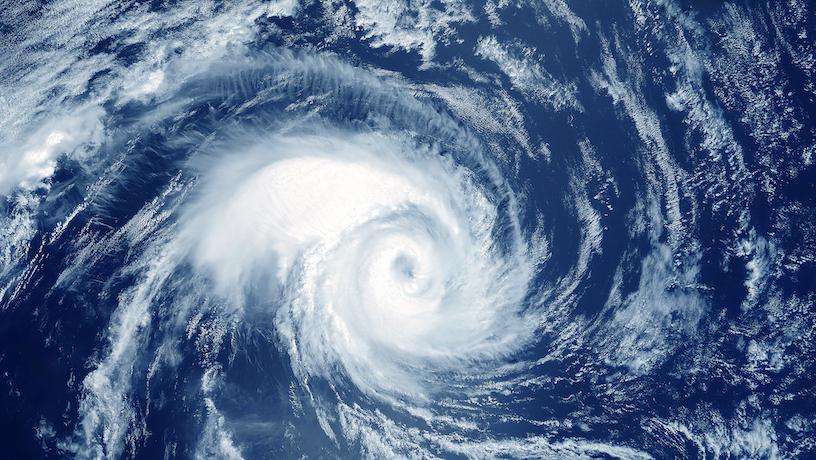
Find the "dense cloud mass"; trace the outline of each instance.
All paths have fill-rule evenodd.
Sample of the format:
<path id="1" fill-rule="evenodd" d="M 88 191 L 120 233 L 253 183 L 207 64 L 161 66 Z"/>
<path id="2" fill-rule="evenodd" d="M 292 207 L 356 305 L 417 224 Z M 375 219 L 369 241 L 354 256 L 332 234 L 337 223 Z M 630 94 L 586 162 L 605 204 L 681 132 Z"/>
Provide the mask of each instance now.
<path id="1" fill-rule="evenodd" d="M 58 0 L 45 5 L 23 1 L 0 9 L 0 336 L 0 449 L 13 458 L 805 458 L 816 456 L 816 349 L 816 119 L 816 12 L 805 0 L 777 2 L 611 1 L 324 1 L 150 2 Z"/>

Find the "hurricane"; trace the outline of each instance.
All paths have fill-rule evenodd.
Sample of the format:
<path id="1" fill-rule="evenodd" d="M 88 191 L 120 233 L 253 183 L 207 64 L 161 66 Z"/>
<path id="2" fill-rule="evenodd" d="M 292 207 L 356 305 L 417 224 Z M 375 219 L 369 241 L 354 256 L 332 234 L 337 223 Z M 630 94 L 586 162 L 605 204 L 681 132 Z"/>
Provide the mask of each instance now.
<path id="1" fill-rule="evenodd" d="M 803 459 L 816 456 L 816 398 L 811 378 L 816 368 L 816 249 L 814 7 L 804 0 L 777 2 L 614 1 L 599 4 L 565 1 L 320 1 L 152 2 L 59 0 L 10 4 L 0 9 L 0 421 L 3 458 L 242 458 Z"/>
<path id="2" fill-rule="evenodd" d="M 411 372 L 461 367 L 467 363 L 489 361 L 508 354 L 529 339 L 530 328 L 520 322 L 533 264 L 514 214 L 500 216 L 512 210 L 512 195 L 491 182 L 493 201 L 480 188 L 472 171 L 465 169 L 430 146 L 400 144 L 409 140 L 380 134 L 334 133 L 304 134 L 287 138 L 266 139 L 242 153 L 236 164 L 214 166 L 215 175 L 184 220 L 196 268 L 212 276 L 216 288 L 245 308 L 270 308 L 272 300 L 280 304 L 273 323 L 291 349 L 294 370 L 333 379 L 337 364 L 358 387 L 381 397 L 394 393 L 415 397 L 426 396 Z M 243 303 L 246 292 L 261 293 L 262 307 Z M 497 248 L 494 239 L 498 231 L 509 235 L 509 243 Z"/>

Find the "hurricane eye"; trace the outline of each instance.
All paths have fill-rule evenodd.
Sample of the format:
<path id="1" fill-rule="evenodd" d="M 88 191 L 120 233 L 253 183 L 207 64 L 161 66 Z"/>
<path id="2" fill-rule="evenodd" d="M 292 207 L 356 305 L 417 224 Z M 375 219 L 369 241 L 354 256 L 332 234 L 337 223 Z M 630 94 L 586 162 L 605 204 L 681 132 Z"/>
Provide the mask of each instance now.
<path id="1" fill-rule="evenodd" d="M 415 275 L 415 262 L 413 258 L 409 255 L 401 254 L 394 260 L 393 264 L 393 268 L 395 272 L 398 276 L 403 278 L 409 281 L 413 279 Z"/>

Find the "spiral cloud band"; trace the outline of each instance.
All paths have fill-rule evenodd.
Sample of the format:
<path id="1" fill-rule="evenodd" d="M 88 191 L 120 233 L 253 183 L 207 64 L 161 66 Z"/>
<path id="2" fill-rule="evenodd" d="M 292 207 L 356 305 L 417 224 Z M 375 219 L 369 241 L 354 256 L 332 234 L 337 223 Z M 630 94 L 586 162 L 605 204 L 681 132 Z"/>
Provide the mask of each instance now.
<path id="1" fill-rule="evenodd" d="M 286 342 L 292 342 L 294 365 L 306 374 L 315 373 L 330 378 L 338 362 L 355 384 L 376 393 L 421 395 L 426 389 L 417 380 L 417 370 L 459 368 L 470 362 L 496 359 L 518 350 L 533 330 L 521 320 L 532 265 L 522 240 L 512 241 L 509 250 L 495 245 L 499 209 L 480 188 L 477 177 L 430 147 L 401 145 L 401 139 L 375 134 L 334 133 L 320 136 L 306 135 L 269 139 L 231 160 L 249 164 L 218 165 L 211 171 L 218 177 L 206 182 L 188 232 L 195 234 L 194 258 L 228 291 L 253 288 L 245 283 L 269 283 L 284 305 L 275 318 Z M 519 235 L 519 228 L 511 228 L 511 234 Z"/>
<path id="2" fill-rule="evenodd" d="M 443 396 L 461 398 L 465 387 L 502 377 L 505 364 L 532 342 L 542 320 L 541 298 L 529 285 L 545 255 L 542 236 L 521 226 L 522 205 L 496 164 L 488 160 L 480 143 L 430 106 L 334 61 L 283 53 L 264 55 L 207 70 L 179 92 L 181 99 L 162 104 L 177 111 L 184 98 L 201 92 L 227 109 L 224 115 L 242 123 L 224 136 L 188 146 L 185 138 L 197 143 L 199 126 L 188 127 L 191 134 L 169 138 L 164 148 L 195 153 L 178 157 L 190 177 L 176 176 L 158 204 L 134 217 L 137 222 L 152 221 L 164 229 L 145 240 L 144 258 L 129 269 L 141 274 L 141 282 L 124 296 L 116 313 L 124 324 L 111 335 L 113 351 L 86 380 L 85 416 L 77 453 L 98 453 L 93 439 L 101 432 L 109 449 L 122 449 L 123 432 L 103 429 L 120 417 L 107 401 L 125 401 L 131 384 L 124 371 L 155 329 L 172 331 L 182 325 L 188 335 L 208 322 L 219 332 L 198 337 L 198 347 L 215 348 L 204 353 L 208 373 L 201 389 L 204 395 L 216 394 L 224 379 L 216 360 L 229 324 L 250 326 L 286 354 L 297 387 L 289 389 L 293 398 L 306 398 L 324 434 L 334 439 L 339 428 L 351 440 L 377 425 L 374 411 L 354 409 L 367 398 L 431 423 L 471 427 L 466 421 L 438 416 L 434 400 Z M 343 103 L 343 123 L 298 114 L 281 116 L 275 107 L 292 87 L 269 82 L 271 76 L 290 83 L 293 72 L 311 83 L 296 90 L 317 93 L 343 91 L 350 97 L 366 95 L 360 108 Z M 214 396 L 208 396 L 212 445 L 233 445 Z M 172 333 L 165 337 L 150 372 L 176 365 L 166 354 L 175 347 Z M 177 306 L 155 321 L 147 319 L 151 303 L 170 302 Z M 383 109 L 391 112 L 387 127 L 371 115 Z M 236 94 L 252 98 L 252 107 L 232 104 Z M 384 446 L 370 455 L 396 455 L 400 450 Z M 255 334 L 241 326 L 232 334 Z M 537 250 L 531 249 L 529 238 L 538 238 Z M 339 76 L 328 77 L 326 66 Z"/>
<path id="3" fill-rule="evenodd" d="M 0 455 L 11 458 L 332 458 L 491 459 L 810 458 L 816 456 L 816 396 L 811 389 L 816 366 L 816 290 L 816 227 L 813 9 L 808 2 L 536 1 L 264 0 L 143 2 L 54 0 L 10 3 L 0 11 L 0 313 Z"/>

